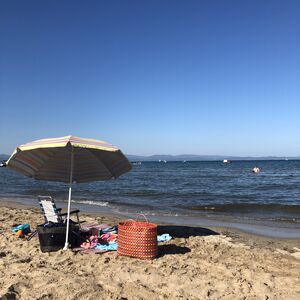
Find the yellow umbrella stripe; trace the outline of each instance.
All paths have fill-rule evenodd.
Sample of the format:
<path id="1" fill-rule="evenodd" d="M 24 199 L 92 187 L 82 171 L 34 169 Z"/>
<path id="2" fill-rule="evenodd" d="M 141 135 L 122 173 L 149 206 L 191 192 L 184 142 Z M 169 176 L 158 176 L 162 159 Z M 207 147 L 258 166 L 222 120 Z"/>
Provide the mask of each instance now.
<path id="1" fill-rule="evenodd" d="M 65 147 L 69 142 L 72 146 L 77 147 L 89 148 L 114 152 L 119 150 L 118 148 L 110 144 L 103 141 L 99 141 L 92 139 L 84 139 L 72 136 L 68 136 L 61 138 L 45 139 L 39 140 L 25 144 L 22 145 L 18 147 L 19 150 L 24 151 L 36 149 L 41 148 L 46 148 Z"/>

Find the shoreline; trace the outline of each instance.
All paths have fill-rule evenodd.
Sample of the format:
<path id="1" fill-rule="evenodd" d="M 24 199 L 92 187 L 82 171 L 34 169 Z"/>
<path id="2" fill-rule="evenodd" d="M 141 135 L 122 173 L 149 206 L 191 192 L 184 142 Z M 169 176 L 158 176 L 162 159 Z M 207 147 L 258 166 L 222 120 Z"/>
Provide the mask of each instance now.
<path id="1" fill-rule="evenodd" d="M 158 224 L 162 224 L 182 226 L 191 226 L 206 227 L 223 230 L 247 233 L 256 236 L 274 239 L 291 240 L 300 240 L 300 228 L 289 226 L 290 227 L 278 226 L 275 225 L 279 225 L 273 222 L 240 222 L 228 216 L 200 216 L 202 217 L 168 216 L 148 214 L 146 216 L 150 221 Z M 101 206 L 97 207 L 85 204 L 76 203 L 72 206 L 81 210 L 81 215 L 108 216 L 106 217 L 119 219 L 136 218 L 137 213 L 123 212 L 125 213 L 116 212 L 109 208 Z M 10 198 L 0 198 L 0 207 L 4 206 L 14 208 L 38 208 L 38 202 L 32 200 L 31 203 L 26 199 L 21 199 L 18 201 L 10 201 Z M 66 204 L 56 200 L 58 206 L 64 208 Z"/>
<path id="2" fill-rule="evenodd" d="M 207 226 L 204 224 L 198 226 L 187 224 L 177 224 L 174 222 L 156 222 L 150 215 L 150 222 L 154 222 L 160 226 L 168 228 L 176 227 L 177 228 L 181 227 L 192 228 L 199 228 L 210 231 L 216 232 L 221 235 L 227 236 L 235 241 L 240 242 L 248 246 L 253 247 L 259 246 L 273 249 L 277 248 L 286 249 L 285 251 L 293 252 L 293 248 L 295 247 L 300 249 L 300 238 L 274 237 L 261 234 L 257 234 L 236 228 L 232 227 L 222 226 Z M 124 215 L 105 212 L 102 213 L 98 212 L 87 212 L 81 211 L 80 214 L 81 219 L 86 219 L 95 218 L 97 221 L 102 220 L 103 223 L 107 223 L 113 225 L 117 225 L 119 221 L 123 221 L 129 217 L 124 214 Z M 41 221 L 40 224 L 43 221 L 41 213 L 39 208 L 32 205 L 28 205 L 21 203 L 0 201 L 0 209 L 3 208 L 17 209 L 33 211 Z"/>
<path id="3" fill-rule="evenodd" d="M 176 224 L 176 222 L 157 222 L 150 216 L 149 221 L 157 224 L 158 226 L 166 228 L 191 228 L 205 230 L 218 233 L 217 234 L 226 236 L 237 242 L 241 242 L 249 246 L 271 247 L 271 249 L 280 248 L 287 250 L 292 253 L 295 247 L 300 249 L 300 238 L 275 237 L 261 234 L 257 234 L 233 227 L 223 226 L 206 226 L 204 223 L 200 226 L 192 226 L 189 224 Z M 124 215 L 105 212 L 102 213 L 98 212 L 88 212 L 80 211 L 80 219 L 92 219 L 113 225 L 118 225 L 118 222 L 123 221 L 129 217 L 125 213 Z M 21 210 L 33 212 L 37 214 L 37 219 L 40 219 L 39 225 L 43 222 L 42 214 L 39 208 L 32 205 L 27 205 L 23 203 L 0 201 L 0 209 L 5 208 Z M 300 260 L 300 253 L 299 258 Z"/>

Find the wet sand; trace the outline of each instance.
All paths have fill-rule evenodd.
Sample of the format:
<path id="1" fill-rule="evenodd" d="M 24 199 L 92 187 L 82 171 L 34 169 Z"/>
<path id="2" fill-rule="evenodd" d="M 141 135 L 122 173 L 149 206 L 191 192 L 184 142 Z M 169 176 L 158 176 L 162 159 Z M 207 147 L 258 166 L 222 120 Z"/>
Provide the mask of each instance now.
<path id="1" fill-rule="evenodd" d="M 33 229 L 44 221 L 39 209 L 14 204 L 0 202 L 0 299 L 130 299 L 300 299 L 300 240 L 272 238 L 245 233 L 236 229 L 220 227 L 200 227 L 160 224 L 158 233 L 170 233 L 174 238 L 170 241 L 159 245 L 159 257 L 150 262 L 127 257 L 118 257 L 115 252 L 100 254 L 86 254 L 60 251 L 49 253 L 41 253 L 37 237 L 27 241 L 16 237 L 11 231 L 11 225 L 18 223 L 29 223 Z M 81 219 L 89 223 L 104 223 L 115 225 L 126 217 L 106 214 L 81 214 Z"/>

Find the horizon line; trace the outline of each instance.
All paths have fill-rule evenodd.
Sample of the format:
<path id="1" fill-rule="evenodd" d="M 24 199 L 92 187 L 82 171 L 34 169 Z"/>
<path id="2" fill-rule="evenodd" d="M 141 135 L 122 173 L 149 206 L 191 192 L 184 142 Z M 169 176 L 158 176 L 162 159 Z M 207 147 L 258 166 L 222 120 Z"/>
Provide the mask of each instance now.
<path id="1" fill-rule="evenodd" d="M 206 154 L 153 154 L 149 155 L 135 154 L 124 154 L 127 156 L 137 156 L 144 157 L 163 156 L 169 156 L 173 157 L 184 156 L 205 157 L 226 157 L 245 158 L 250 158 L 248 157 L 255 158 L 269 157 L 280 158 L 296 158 L 294 157 L 300 158 L 300 155 L 263 155 L 259 156 L 247 155 L 234 155 Z"/>
<path id="2" fill-rule="evenodd" d="M 223 157 L 242 158 L 261 158 L 265 157 L 284 158 L 296 158 L 294 157 L 300 158 L 300 155 L 263 155 L 259 156 L 247 155 L 233 155 L 213 154 L 152 154 L 148 155 L 138 154 L 128 154 L 127 152 L 126 156 L 137 156 L 144 157 L 163 156 L 170 156 L 174 157 L 183 156 L 205 157 Z M 10 154 L 2 153 L 1 152 L 0 156 L 11 156 Z"/>

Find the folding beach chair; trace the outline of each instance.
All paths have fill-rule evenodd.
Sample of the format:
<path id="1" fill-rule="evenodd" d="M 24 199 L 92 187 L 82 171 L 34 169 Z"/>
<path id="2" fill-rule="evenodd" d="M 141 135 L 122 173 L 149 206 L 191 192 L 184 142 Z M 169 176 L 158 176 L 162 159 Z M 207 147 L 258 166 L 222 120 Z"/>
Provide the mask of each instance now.
<path id="1" fill-rule="evenodd" d="M 67 217 L 67 213 L 61 213 L 62 208 L 57 208 L 55 203 L 52 197 L 50 196 L 38 196 L 40 207 L 45 219 L 45 222 L 59 223 L 63 223 L 65 222 Z M 79 213 L 80 212 L 77 208 L 76 210 L 70 211 L 70 215 L 75 214 L 76 214 L 77 220 L 78 225 L 80 226 Z"/>

